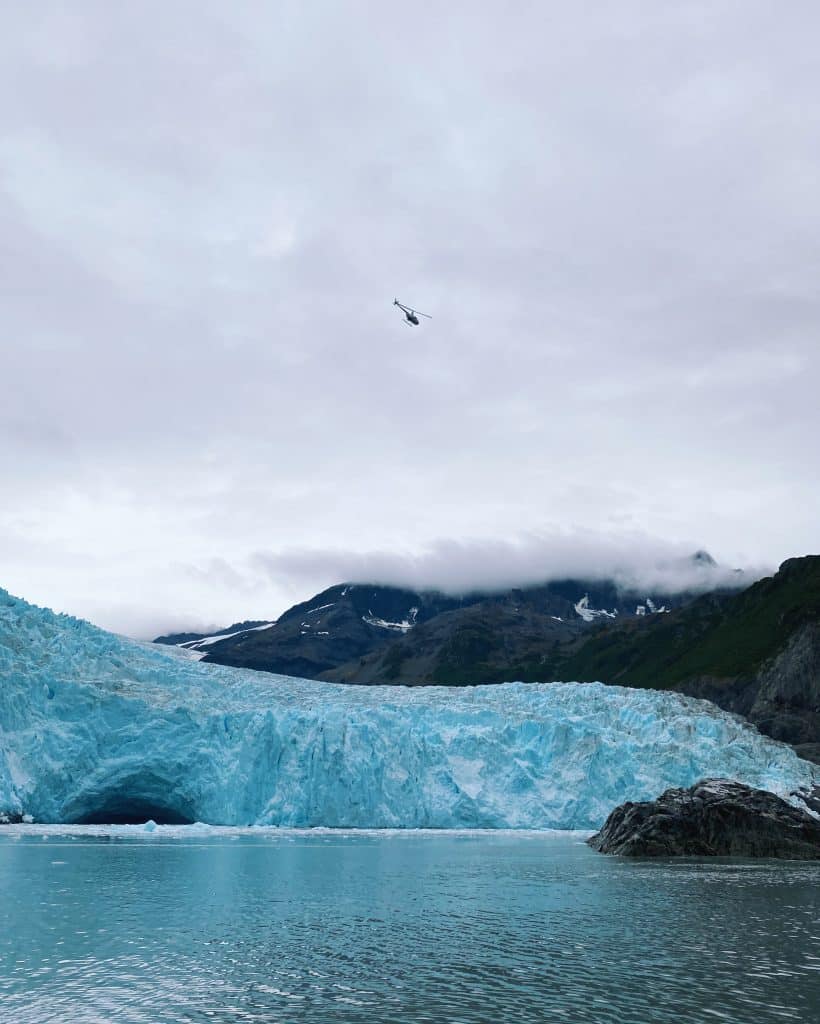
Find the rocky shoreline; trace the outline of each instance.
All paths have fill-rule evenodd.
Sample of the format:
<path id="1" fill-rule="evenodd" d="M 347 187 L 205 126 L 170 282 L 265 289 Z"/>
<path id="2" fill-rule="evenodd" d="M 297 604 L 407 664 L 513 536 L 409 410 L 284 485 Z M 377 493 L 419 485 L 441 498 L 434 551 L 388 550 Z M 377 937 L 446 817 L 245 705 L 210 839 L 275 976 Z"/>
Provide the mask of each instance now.
<path id="1" fill-rule="evenodd" d="M 626 802 L 612 811 L 601 830 L 586 841 L 598 852 L 633 857 L 722 856 L 798 859 L 820 859 L 820 820 L 809 812 L 796 807 L 772 793 L 726 779 L 704 779 L 687 789 L 668 789 L 657 800 L 638 803 Z M 805 800 L 806 804 L 814 809 L 816 793 Z"/>

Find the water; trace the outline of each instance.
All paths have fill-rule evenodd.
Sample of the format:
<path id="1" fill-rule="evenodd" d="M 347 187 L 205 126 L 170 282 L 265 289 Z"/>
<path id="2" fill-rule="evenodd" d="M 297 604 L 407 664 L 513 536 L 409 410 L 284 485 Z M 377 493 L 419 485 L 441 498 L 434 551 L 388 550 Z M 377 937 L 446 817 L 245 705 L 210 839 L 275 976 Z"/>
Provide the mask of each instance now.
<path id="1" fill-rule="evenodd" d="M 55 827 L 0 829 L 0 1019 L 4 1024 L 116 1022 L 445 1022 L 717 1022 L 820 1021 L 820 864 L 737 861 L 629 862 L 594 854 L 577 834 L 371 833 L 166 829 L 69 830 Z"/>

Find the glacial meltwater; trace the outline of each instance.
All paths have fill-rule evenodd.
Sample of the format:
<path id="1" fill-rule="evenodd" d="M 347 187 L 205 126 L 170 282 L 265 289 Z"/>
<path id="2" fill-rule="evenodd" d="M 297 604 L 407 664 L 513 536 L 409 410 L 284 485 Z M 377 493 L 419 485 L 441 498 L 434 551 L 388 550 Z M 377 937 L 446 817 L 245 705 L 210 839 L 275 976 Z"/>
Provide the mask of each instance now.
<path id="1" fill-rule="evenodd" d="M 4 1024 L 59 1022 L 346 1022 L 636 1022 L 815 1022 L 820 1019 L 820 863 L 728 860 L 632 861 L 594 854 L 579 833 L 297 831 L 256 828 L 37 826 L 0 827 L 0 1018 Z"/>

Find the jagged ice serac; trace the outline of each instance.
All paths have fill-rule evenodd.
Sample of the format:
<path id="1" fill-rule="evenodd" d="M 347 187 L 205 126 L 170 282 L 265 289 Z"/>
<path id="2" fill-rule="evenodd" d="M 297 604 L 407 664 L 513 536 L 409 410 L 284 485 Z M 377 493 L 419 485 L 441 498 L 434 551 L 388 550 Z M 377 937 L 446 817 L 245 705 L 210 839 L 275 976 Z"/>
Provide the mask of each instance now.
<path id="1" fill-rule="evenodd" d="M 509 684 L 460 688 L 420 688 L 344 686 L 200 664 L 183 651 L 131 642 L 71 617 L 35 607 L 0 590 L 0 815 L 28 815 L 39 822 L 207 822 L 212 824 L 394 828 L 597 828 L 620 801 L 653 798 L 670 786 L 687 786 L 706 776 L 727 777 L 785 795 L 814 784 L 816 770 L 786 746 L 762 736 L 743 721 L 704 702 L 670 693 L 577 683 Z"/>

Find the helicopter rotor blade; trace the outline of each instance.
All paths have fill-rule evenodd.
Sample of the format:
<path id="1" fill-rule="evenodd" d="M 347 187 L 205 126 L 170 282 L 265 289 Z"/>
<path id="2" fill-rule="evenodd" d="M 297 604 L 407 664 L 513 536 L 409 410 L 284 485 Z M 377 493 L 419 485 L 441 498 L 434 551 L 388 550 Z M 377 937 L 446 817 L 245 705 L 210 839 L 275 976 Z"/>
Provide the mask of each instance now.
<path id="1" fill-rule="evenodd" d="M 400 302 L 394 298 L 394 304 L 404 311 L 408 314 L 412 314 L 422 316 L 429 319 L 433 319 L 431 315 L 423 313 L 410 307 L 408 307 Z"/>

